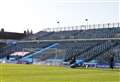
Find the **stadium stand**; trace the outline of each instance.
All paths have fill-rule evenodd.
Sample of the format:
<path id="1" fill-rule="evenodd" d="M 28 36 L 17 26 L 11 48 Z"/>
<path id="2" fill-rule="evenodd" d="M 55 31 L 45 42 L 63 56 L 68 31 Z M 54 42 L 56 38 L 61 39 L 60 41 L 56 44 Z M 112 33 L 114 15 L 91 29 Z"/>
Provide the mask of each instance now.
<path id="1" fill-rule="evenodd" d="M 17 41 L 16 44 L 8 44 L 7 46 L 0 49 L 0 56 L 1 58 L 11 54 L 12 53 L 16 51 L 27 51 L 31 53 L 25 55 L 22 59 L 31 57 L 37 62 L 51 60 L 61 60 L 68 61 L 68 62 L 72 60 L 72 58 L 74 58 L 78 60 L 81 60 L 85 62 L 89 62 L 93 60 L 95 60 L 96 63 L 103 64 L 109 64 L 109 59 L 111 55 L 114 55 L 115 63 L 120 63 L 120 53 L 119 55 L 120 47 L 119 41 L 120 35 L 120 23 L 115 23 L 111 24 L 110 23 L 106 24 L 90 25 L 84 25 L 66 28 L 58 28 L 57 30 L 55 29 L 56 28 L 43 31 L 41 31 L 23 39 L 21 39 L 21 42 Z M 59 44 L 51 48 L 51 46 L 55 45 L 56 43 Z"/>

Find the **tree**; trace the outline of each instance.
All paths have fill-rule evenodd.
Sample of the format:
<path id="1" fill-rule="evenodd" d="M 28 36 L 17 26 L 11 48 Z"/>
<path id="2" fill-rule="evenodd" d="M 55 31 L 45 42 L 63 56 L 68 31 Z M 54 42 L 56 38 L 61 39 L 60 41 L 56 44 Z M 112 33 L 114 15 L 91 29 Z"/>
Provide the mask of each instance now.
<path id="1" fill-rule="evenodd" d="M 27 33 L 25 30 L 24 32 L 25 36 Z"/>
<path id="2" fill-rule="evenodd" d="M 4 28 L 3 29 L 2 27 L 1 32 L 4 32 Z"/>
<path id="3" fill-rule="evenodd" d="M 30 33 L 32 36 L 33 33 L 32 28 Z"/>

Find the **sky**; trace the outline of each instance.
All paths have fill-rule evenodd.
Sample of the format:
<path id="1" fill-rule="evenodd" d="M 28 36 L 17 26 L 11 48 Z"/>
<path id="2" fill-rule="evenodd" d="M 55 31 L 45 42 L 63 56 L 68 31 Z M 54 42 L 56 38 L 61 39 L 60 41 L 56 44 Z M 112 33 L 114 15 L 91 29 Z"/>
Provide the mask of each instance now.
<path id="1" fill-rule="evenodd" d="M 34 33 L 41 31 L 39 30 L 44 30 L 47 28 L 51 28 L 66 27 L 80 25 L 86 24 L 85 18 L 86 19 L 88 19 L 88 24 L 98 24 L 107 23 L 120 22 L 120 15 L 119 17 L 120 11 L 120 0 L 0 0 L 0 29 L 4 27 L 5 31 L 15 32 L 19 32 L 21 33 L 25 30 L 30 29 L 30 30 L 32 29 Z M 57 22 L 58 21 L 61 23 L 57 24 Z"/>

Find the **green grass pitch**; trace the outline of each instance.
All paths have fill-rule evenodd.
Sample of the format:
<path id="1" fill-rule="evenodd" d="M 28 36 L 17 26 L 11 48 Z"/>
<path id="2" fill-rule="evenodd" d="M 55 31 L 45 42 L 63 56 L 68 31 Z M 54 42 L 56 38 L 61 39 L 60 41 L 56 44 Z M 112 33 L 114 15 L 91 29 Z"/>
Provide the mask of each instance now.
<path id="1" fill-rule="evenodd" d="M 113 70 L 109 69 L 105 69 L 91 68 L 86 69 L 84 68 L 78 68 L 74 69 L 67 67 L 63 67 L 49 66 L 33 65 L 19 65 L 13 64 L 15 65 L 11 64 L 0 64 L 0 82 L 120 82 L 120 70 L 118 69 Z"/>

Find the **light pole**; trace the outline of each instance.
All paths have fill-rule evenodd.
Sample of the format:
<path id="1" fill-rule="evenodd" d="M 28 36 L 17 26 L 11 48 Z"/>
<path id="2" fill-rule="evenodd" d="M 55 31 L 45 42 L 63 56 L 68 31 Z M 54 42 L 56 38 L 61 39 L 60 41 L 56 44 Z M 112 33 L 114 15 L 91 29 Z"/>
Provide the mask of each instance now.
<path id="1" fill-rule="evenodd" d="M 88 19 L 85 19 L 86 23 L 86 27 L 85 30 L 87 30 L 88 26 Z"/>
<path id="2" fill-rule="evenodd" d="M 60 27 L 60 23 L 61 22 L 57 21 L 58 27 L 59 29 Z M 61 30 L 62 29 L 60 29 L 60 30 Z"/>

